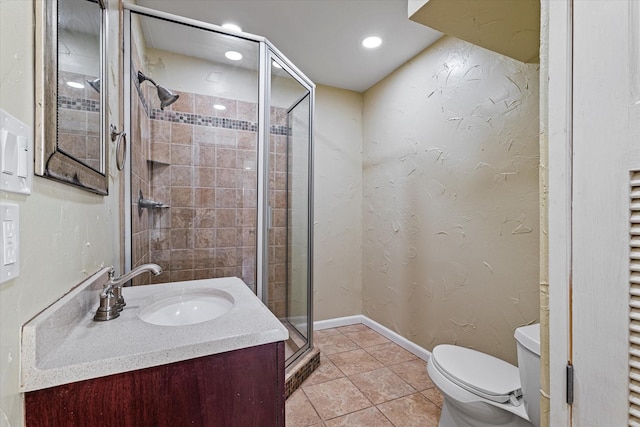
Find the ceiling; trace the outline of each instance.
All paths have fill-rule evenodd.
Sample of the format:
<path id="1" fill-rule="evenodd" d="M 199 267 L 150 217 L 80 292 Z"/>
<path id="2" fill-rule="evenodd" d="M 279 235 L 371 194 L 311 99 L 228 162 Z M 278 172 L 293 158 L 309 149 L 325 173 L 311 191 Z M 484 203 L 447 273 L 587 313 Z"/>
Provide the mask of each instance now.
<path id="1" fill-rule="evenodd" d="M 236 23 L 246 32 L 266 37 L 305 74 L 316 83 L 362 92 L 376 83 L 442 36 L 439 32 L 409 20 L 407 16 L 407 0 L 180 0 L 137 0 L 138 5 L 219 25 L 228 22 Z M 362 39 L 372 34 L 381 37 L 384 41 L 379 48 L 368 50 L 361 46 Z"/>
<path id="2" fill-rule="evenodd" d="M 62 0 L 58 2 L 58 22 L 59 28 L 74 32 L 78 32 L 98 36 L 101 28 L 101 9 L 97 3 L 80 0 Z"/>

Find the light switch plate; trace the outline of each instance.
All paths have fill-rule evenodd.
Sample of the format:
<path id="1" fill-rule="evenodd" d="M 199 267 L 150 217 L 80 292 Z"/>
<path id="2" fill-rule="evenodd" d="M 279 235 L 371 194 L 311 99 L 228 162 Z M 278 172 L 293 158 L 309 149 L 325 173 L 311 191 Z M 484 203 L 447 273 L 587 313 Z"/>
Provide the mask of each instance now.
<path id="1" fill-rule="evenodd" d="M 20 246 L 19 207 L 16 203 L 0 202 L 0 283 L 12 280 L 19 276 L 20 252 Z"/>
<path id="2" fill-rule="evenodd" d="M 32 131 L 30 127 L 18 120 L 1 109 L 0 111 L 0 191 L 12 192 L 24 194 L 31 194 L 34 161 Z"/>

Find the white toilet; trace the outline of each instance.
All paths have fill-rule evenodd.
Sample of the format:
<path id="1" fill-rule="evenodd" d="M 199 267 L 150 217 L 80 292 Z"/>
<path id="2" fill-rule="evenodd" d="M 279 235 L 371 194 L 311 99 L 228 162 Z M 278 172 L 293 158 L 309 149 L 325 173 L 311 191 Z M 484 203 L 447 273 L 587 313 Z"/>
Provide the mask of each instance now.
<path id="1" fill-rule="evenodd" d="M 519 427 L 539 427 L 540 411 L 540 351 L 539 324 L 516 328 L 518 367 L 489 355 L 467 348 L 451 345 L 439 345 L 434 348 L 427 369 L 432 381 L 445 397 L 439 427 L 481 427 L 496 426 Z"/>

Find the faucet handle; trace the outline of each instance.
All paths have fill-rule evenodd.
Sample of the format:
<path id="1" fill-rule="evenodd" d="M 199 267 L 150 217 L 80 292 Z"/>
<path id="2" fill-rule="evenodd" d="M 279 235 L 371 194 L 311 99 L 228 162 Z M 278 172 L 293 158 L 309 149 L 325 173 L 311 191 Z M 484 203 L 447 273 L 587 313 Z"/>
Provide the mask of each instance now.
<path id="1" fill-rule="evenodd" d="M 111 291 L 113 295 L 116 300 L 116 307 L 118 312 L 121 312 L 126 305 L 126 303 L 122 294 L 122 288 L 120 287 L 113 287 Z"/>
<path id="2" fill-rule="evenodd" d="M 110 288 L 107 291 L 100 294 L 100 301 L 99 306 L 94 317 L 94 321 L 105 321 L 110 320 L 119 316 L 120 315 L 117 304 L 118 300 L 116 296 L 115 296 Z"/>

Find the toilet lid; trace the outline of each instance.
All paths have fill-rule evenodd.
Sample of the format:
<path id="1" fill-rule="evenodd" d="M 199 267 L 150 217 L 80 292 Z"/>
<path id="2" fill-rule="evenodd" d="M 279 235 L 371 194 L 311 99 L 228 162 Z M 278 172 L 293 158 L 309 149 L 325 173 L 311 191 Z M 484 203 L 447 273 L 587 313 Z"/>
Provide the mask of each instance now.
<path id="1" fill-rule="evenodd" d="M 466 390 L 498 403 L 505 403 L 510 401 L 518 407 L 519 403 L 514 403 L 522 395 L 518 368 L 506 362 L 489 355 L 467 348 L 447 344 L 436 346 L 433 350 L 430 363 L 450 380 Z"/>

